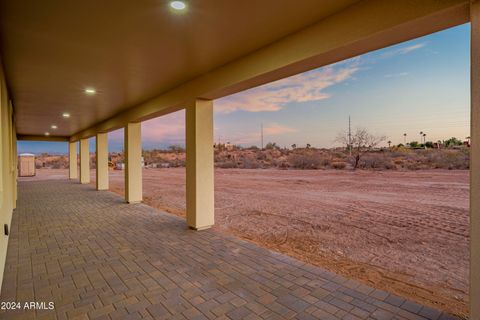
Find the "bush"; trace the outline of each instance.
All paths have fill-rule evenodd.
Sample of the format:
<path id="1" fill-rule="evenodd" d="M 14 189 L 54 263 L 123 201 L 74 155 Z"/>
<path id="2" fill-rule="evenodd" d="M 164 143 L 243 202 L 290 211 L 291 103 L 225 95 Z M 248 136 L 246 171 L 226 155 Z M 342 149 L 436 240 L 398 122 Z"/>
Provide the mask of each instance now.
<path id="1" fill-rule="evenodd" d="M 395 164 L 386 156 L 383 154 L 367 154 L 362 157 L 359 162 L 358 167 L 358 168 L 365 169 L 385 169 L 390 170 L 396 168 Z"/>
<path id="2" fill-rule="evenodd" d="M 216 163 L 216 167 L 225 169 L 236 168 L 238 167 L 236 162 L 234 161 L 224 161 L 222 162 L 218 162 Z"/>
<path id="3" fill-rule="evenodd" d="M 296 154 L 292 154 L 288 157 L 288 161 L 293 168 L 300 169 L 317 169 L 321 167 L 322 162 L 319 156 L 315 154 L 306 154 L 294 153 Z"/>
<path id="4" fill-rule="evenodd" d="M 255 158 L 250 156 L 245 156 L 238 162 L 240 162 L 240 166 L 238 167 L 245 169 L 256 169 L 260 167 L 259 161 L 258 163 Z"/>
<path id="5" fill-rule="evenodd" d="M 331 164 L 332 168 L 337 169 L 342 169 L 346 168 L 346 165 L 348 165 L 344 162 L 332 162 Z"/>

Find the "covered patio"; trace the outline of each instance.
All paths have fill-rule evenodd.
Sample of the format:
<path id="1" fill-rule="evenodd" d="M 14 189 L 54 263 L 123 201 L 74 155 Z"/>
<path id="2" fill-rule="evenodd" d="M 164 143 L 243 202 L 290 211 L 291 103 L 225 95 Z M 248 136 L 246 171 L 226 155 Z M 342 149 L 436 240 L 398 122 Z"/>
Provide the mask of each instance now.
<path id="1" fill-rule="evenodd" d="M 141 204 L 127 205 L 119 196 L 107 191 L 98 192 L 91 186 L 63 180 L 20 182 L 18 205 L 13 218 L 4 279 L 0 301 L 23 301 L 54 302 L 55 310 L 42 310 L 2 311 L 0 317 L 8 319 L 425 319 L 455 319 L 439 311 L 342 277 L 289 257 L 224 234 L 214 229 L 202 232 L 187 231 L 185 220 Z"/>
<path id="2" fill-rule="evenodd" d="M 0 237 L 0 276 L 2 301 L 54 301 L 56 310 L 0 314 L 4 318 L 86 319 L 101 318 L 121 319 L 136 318 L 214 319 L 307 318 L 446 319 L 439 312 L 373 289 L 253 245 L 208 229 L 215 225 L 214 199 L 213 118 L 213 100 L 270 82 L 461 24 L 471 22 L 471 64 L 470 253 L 470 319 L 480 320 L 480 86 L 480 2 L 464 0 L 391 0 L 211 1 L 184 1 L 184 8 L 175 7 L 168 1 L 19 1 L 1 0 L 0 6 L 0 218 L 5 233 Z M 185 108 L 186 164 L 186 221 L 142 205 L 142 147 L 141 122 Z M 70 181 L 17 183 L 17 140 L 60 141 L 69 144 Z M 108 193 L 108 132 L 124 128 L 125 164 L 125 199 Z M 90 140 L 96 138 L 96 189 L 90 188 Z"/>

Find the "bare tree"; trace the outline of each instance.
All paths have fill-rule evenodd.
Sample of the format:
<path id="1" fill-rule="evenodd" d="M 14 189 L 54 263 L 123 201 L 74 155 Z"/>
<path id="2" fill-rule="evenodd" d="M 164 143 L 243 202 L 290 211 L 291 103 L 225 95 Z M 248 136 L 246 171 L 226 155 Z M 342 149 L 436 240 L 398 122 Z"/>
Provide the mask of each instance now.
<path id="1" fill-rule="evenodd" d="M 386 140 L 386 135 L 379 136 L 369 133 L 366 129 L 362 128 L 357 128 L 350 138 L 348 132 L 340 132 L 337 136 L 335 141 L 344 144 L 347 148 L 351 147 L 353 152 L 354 160 L 355 158 L 354 166 L 354 170 L 357 168 L 361 157 L 364 153 L 369 151 L 376 147 L 382 142 Z"/>

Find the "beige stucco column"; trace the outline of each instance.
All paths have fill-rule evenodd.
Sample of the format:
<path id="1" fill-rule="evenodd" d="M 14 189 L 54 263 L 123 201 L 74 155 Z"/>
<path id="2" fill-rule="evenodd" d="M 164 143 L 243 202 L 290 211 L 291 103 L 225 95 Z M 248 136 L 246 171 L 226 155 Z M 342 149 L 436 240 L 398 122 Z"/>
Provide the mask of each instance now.
<path id="1" fill-rule="evenodd" d="M 69 142 L 69 179 L 78 179 L 78 168 L 77 149 L 77 142 Z"/>
<path id="2" fill-rule="evenodd" d="M 124 132 L 125 162 L 125 200 L 129 203 L 137 203 L 142 201 L 142 169 L 141 160 L 142 154 L 141 131 L 141 123 L 129 123 L 125 128 Z"/>
<path id="3" fill-rule="evenodd" d="M 480 320 L 480 1 L 474 1 L 471 5 L 470 16 L 471 14 L 471 137 L 470 180 L 470 248 L 471 249 L 470 260 L 470 319 L 475 320 Z"/>
<path id="4" fill-rule="evenodd" d="M 96 190 L 108 190 L 109 186 L 108 158 L 108 138 L 107 133 L 97 133 L 96 138 Z"/>
<path id="5" fill-rule="evenodd" d="M 214 224 L 214 165 L 213 142 L 213 102 L 210 100 L 202 100 L 198 99 L 190 103 L 186 108 L 186 195 L 187 223 L 190 228 L 198 230 L 206 229 L 210 227 Z"/>
<path id="6" fill-rule="evenodd" d="M 86 139 L 80 139 L 80 183 L 85 184 L 91 183 L 90 182 L 90 163 L 89 146 L 89 142 L 88 138 L 84 138 Z"/>

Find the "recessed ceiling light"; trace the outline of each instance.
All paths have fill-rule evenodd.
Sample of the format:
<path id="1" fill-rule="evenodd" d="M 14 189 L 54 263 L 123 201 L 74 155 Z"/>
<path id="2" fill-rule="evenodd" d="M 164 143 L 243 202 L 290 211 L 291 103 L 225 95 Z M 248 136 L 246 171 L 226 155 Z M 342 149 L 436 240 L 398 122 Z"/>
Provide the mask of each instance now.
<path id="1" fill-rule="evenodd" d="M 45 136 L 49 136 L 51 134 L 49 132 L 45 132 Z"/>
<path id="2" fill-rule="evenodd" d="M 87 88 L 84 90 L 87 95 L 92 95 L 96 94 L 96 90 L 93 88 Z"/>
<path id="3" fill-rule="evenodd" d="M 69 113 L 66 112 L 62 114 L 63 118 L 70 118 L 70 113 Z"/>
<path id="4" fill-rule="evenodd" d="M 58 128 L 57 125 L 51 125 L 51 129 L 57 129 Z"/>
<path id="5" fill-rule="evenodd" d="M 176 10 L 182 10 L 186 9 L 186 5 L 185 2 L 181 1 L 171 1 L 170 4 L 171 8 L 175 9 Z"/>

